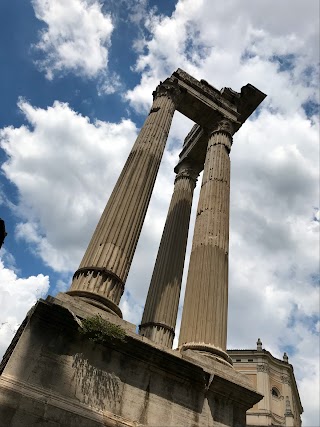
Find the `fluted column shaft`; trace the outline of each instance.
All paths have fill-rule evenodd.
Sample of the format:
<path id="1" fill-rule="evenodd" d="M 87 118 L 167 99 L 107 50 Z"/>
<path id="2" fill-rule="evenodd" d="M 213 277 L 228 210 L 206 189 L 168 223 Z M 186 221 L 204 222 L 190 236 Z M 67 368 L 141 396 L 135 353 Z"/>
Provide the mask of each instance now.
<path id="1" fill-rule="evenodd" d="M 229 228 L 230 171 L 230 163 L 229 154 L 232 143 L 232 124 L 226 120 L 220 122 L 212 133 L 209 139 L 199 200 L 187 281 L 179 342 L 181 348 L 192 348 L 217 354 L 230 362 L 229 358 L 226 353 L 228 290 L 228 262 Z"/>
<path id="2" fill-rule="evenodd" d="M 140 335 L 145 336 L 157 343 L 171 348 L 173 343 L 179 302 L 182 278 L 188 234 L 193 195 L 194 190 L 198 173 L 187 164 L 182 164 L 179 168 L 175 181 L 174 189 L 167 216 L 148 293 L 146 302 L 140 327 Z"/>
<path id="3" fill-rule="evenodd" d="M 124 290 L 124 286 L 140 234 L 169 132 L 176 105 L 180 91 L 174 83 L 166 81 L 158 86 L 153 94 L 154 98 L 153 105 L 132 149 L 98 224 L 83 258 L 78 270 L 75 272 L 69 294 L 80 296 L 86 299 L 92 304 L 99 305 L 121 316 L 121 312 L 118 306 Z"/>

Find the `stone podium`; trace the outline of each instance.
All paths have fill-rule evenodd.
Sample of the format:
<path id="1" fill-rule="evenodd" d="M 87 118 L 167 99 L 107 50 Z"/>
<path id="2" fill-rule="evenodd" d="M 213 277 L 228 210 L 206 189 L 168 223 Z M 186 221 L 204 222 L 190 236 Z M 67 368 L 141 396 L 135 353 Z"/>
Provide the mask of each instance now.
<path id="1" fill-rule="evenodd" d="M 229 155 L 233 136 L 266 96 L 248 83 L 239 94 L 226 87 L 220 91 L 204 81 L 199 81 L 179 69 L 156 88 L 152 107 L 103 213 L 73 280 L 69 291 L 37 302 L 19 328 L 0 365 L 0 427 L 59 427 L 136 427 L 140 426 L 167 427 L 245 427 L 246 411 L 263 398 L 245 376 L 235 371 L 226 351 L 227 322 L 229 206 Z M 138 335 L 135 326 L 123 320 L 119 305 L 151 195 L 175 110 L 187 116 L 196 123 L 185 139 L 177 166 L 173 193 Z M 179 346 L 178 350 L 171 350 L 178 307 L 193 193 L 198 174 L 204 169 L 189 270 Z"/>

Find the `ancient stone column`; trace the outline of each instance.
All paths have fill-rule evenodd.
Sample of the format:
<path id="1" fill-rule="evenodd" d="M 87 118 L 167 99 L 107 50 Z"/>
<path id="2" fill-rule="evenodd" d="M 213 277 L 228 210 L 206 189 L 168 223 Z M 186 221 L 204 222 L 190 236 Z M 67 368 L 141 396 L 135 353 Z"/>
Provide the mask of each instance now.
<path id="1" fill-rule="evenodd" d="M 122 316 L 118 305 L 124 290 L 125 283 L 136 247 L 150 199 L 167 139 L 175 109 L 180 95 L 180 90 L 172 79 L 168 79 L 160 84 L 153 93 L 153 105 L 132 149 L 98 224 L 83 258 L 78 270 L 75 272 L 69 294 L 81 297 L 90 303 Z"/>
<path id="2" fill-rule="evenodd" d="M 179 345 L 182 350 L 187 349 L 199 350 L 212 353 L 232 364 L 230 359 L 226 352 L 228 292 L 228 261 L 229 227 L 230 173 L 230 164 L 229 153 L 231 148 L 233 131 L 232 123 L 227 120 L 220 120 L 212 132 L 208 143 L 198 207 L 188 274 L 179 341 Z"/>
<path id="3" fill-rule="evenodd" d="M 148 293 L 140 328 L 140 335 L 145 336 L 157 343 L 171 348 L 173 343 L 175 329 L 178 309 L 188 233 L 193 194 L 196 183 L 198 172 L 185 162 L 178 166 L 173 193 L 167 216 Z"/>

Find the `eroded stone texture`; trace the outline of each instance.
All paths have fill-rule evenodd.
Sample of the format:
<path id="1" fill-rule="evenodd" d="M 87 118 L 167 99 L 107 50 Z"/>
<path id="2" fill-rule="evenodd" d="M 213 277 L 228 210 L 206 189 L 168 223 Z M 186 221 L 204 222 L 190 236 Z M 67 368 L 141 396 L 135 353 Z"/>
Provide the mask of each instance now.
<path id="1" fill-rule="evenodd" d="M 118 317 L 90 305 L 79 298 L 59 294 L 57 298 L 49 297 L 47 301 L 39 301 L 11 350 L 10 357 L 2 367 L 3 371 L 0 377 L 0 427 L 140 427 L 146 426 L 155 427 L 243 427 L 245 423 L 245 411 L 262 398 L 253 388 L 245 376 L 218 362 L 203 365 L 189 355 L 188 350 L 182 354 L 178 351 L 169 350 L 135 334 L 129 324 Z M 78 330 L 82 316 L 90 316 L 93 308 L 101 317 L 122 326 L 126 332 L 126 342 L 96 344 L 80 334 Z"/>
<path id="2" fill-rule="evenodd" d="M 175 181 L 174 189 L 154 269 L 150 285 L 140 328 L 140 335 L 145 336 L 155 342 L 171 348 L 173 343 L 181 286 L 191 210 L 193 194 L 198 174 L 198 171 L 193 169 L 187 162 L 179 164 Z"/>
<path id="3" fill-rule="evenodd" d="M 121 316 L 121 312 L 118 305 L 124 290 L 124 286 L 141 230 L 167 139 L 174 112 L 179 98 L 180 90 L 174 82 L 168 80 L 159 85 L 154 93 L 154 101 L 149 114 L 134 145 L 103 213 L 90 242 L 78 270 L 75 272 L 69 294 L 76 295 L 84 298 L 92 304 L 104 306 Z"/>
<path id="4" fill-rule="evenodd" d="M 228 261 L 229 227 L 230 170 L 230 163 L 229 154 L 232 143 L 233 126 L 230 121 L 222 120 L 217 125 L 209 138 L 195 226 L 183 311 L 179 341 L 179 345 L 185 348 L 192 348 L 204 351 L 212 352 L 229 360 L 227 354 L 223 354 L 226 350 L 227 327 L 228 287 Z"/>

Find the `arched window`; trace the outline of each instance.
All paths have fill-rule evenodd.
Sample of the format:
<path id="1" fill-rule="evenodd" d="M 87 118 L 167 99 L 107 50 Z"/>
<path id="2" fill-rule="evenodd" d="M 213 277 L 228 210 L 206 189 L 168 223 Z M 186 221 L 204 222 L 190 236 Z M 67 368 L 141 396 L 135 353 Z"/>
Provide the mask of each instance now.
<path id="1" fill-rule="evenodd" d="M 276 387 L 272 387 L 271 393 L 273 397 L 277 397 L 278 398 L 280 397 L 280 393 L 278 389 Z"/>

